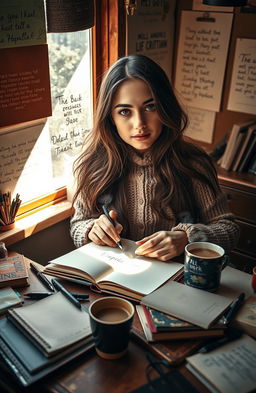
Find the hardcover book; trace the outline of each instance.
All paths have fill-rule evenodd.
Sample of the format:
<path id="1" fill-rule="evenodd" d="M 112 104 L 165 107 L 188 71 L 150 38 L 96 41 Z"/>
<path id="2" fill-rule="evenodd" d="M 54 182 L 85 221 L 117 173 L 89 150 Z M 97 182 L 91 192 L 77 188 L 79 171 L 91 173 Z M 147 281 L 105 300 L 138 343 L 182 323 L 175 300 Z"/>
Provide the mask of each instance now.
<path id="1" fill-rule="evenodd" d="M 158 311 L 145 306 L 138 305 L 136 307 L 139 318 L 146 337 L 149 342 L 168 340 L 190 339 L 208 337 L 219 337 L 224 335 L 226 327 L 221 321 L 210 328 L 204 329 L 190 323 Z"/>
<path id="2" fill-rule="evenodd" d="M 237 328 L 241 329 L 249 335 L 255 338 L 256 338 L 256 295 L 251 295 L 253 296 L 248 297 L 245 301 L 241 308 L 240 308 L 232 321 L 232 325 Z"/>
<path id="3" fill-rule="evenodd" d="M 9 257 L 1 259 L 0 268 L 0 287 L 5 287 L 7 286 L 14 287 L 29 286 L 28 275 L 28 271 L 24 259 L 23 255 L 17 255 Z"/>
<path id="4" fill-rule="evenodd" d="M 137 246 L 135 242 L 126 239 L 122 239 L 123 251 L 118 248 L 112 248 L 105 246 L 98 246 L 93 243 L 89 243 L 79 248 L 53 260 L 44 268 L 43 273 L 64 279 L 68 279 L 89 285 L 98 291 L 114 294 L 138 301 L 144 296 L 155 290 L 164 283 L 170 279 L 176 279 L 183 274 L 183 264 L 176 262 L 163 262 L 149 258 L 137 256 L 135 253 Z"/>

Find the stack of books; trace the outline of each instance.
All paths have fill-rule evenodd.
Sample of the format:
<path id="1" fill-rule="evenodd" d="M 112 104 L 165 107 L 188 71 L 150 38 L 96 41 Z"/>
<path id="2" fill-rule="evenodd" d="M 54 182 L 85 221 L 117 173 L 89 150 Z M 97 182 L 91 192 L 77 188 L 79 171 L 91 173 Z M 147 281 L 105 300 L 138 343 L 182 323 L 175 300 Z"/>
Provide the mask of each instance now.
<path id="1" fill-rule="evenodd" d="M 218 163 L 224 169 L 239 172 L 245 172 L 256 173 L 256 121 L 248 121 L 243 123 L 235 123 L 232 128 L 224 153 Z"/>
<path id="2" fill-rule="evenodd" d="M 72 304 L 60 291 L 32 304 L 22 307 L 9 310 L 6 318 L 0 319 L 0 369 L 10 373 L 21 386 L 27 387 L 58 369 L 63 365 L 83 354 L 94 346 L 88 313 L 83 308 L 79 309 Z"/>
<path id="3" fill-rule="evenodd" d="M 223 317 L 215 324 L 207 329 L 204 329 L 191 323 L 182 320 L 170 315 L 151 308 L 144 305 L 138 305 L 136 307 L 139 319 L 146 337 L 149 342 L 152 342 L 166 340 L 173 340 L 202 338 L 213 337 L 219 337 L 224 336 L 226 328 Z"/>

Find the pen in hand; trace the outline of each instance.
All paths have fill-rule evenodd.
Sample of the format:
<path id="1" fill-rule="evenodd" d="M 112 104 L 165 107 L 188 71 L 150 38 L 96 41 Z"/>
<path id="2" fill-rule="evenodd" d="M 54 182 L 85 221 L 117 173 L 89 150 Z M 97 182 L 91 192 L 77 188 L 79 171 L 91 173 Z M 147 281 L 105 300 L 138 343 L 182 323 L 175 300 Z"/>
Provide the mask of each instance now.
<path id="1" fill-rule="evenodd" d="M 79 301 L 73 296 L 71 292 L 70 292 L 55 279 L 52 279 L 52 283 L 55 288 L 59 291 L 62 292 L 63 295 L 66 296 L 67 299 L 79 309 L 83 308 L 82 307 Z"/>
<path id="2" fill-rule="evenodd" d="M 114 221 L 111 217 L 108 210 L 106 205 L 104 204 L 103 203 L 102 208 L 104 213 L 108 219 L 112 224 L 115 228 L 115 224 Z M 122 247 L 121 241 L 117 241 L 115 242 L 120 249 L 123 250 L 123 245 Z"/>
<path id="3" fill-rule="evenodd" d="M 31 270 L 45 286 L 52 291 L 54 291 L 54 288 L 50 281 L 49 281 L 37 267 L 36 265 L 31 262 L 30 261 L 30 266 Z"/>

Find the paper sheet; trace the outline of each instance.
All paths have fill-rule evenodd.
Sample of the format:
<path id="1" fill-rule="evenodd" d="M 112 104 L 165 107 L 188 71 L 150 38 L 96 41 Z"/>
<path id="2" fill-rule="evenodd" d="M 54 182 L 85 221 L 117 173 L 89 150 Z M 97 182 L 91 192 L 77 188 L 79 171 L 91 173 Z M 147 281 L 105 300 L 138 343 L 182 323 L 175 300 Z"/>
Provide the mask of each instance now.
<path id="1" fill-rule="evenodd" d="M 205 13 L 192 11 L 184 11 L 182 12 L 176 69 L 175 87 L 187 105 L 202 109 L 213 111 L 219 111 L 220 107 L 227 54 L 230 36 L 233 15 L 225 13 L 209 13 L 205 21 Z"/>
<path id="2" fill-rule="evenodd" d="M 256 114 L 256 39 L 251 39 L 237 38 L 236 47 L 234 58 L 234 63 L 231 82 L 227 109 L 233 111 Z"/>

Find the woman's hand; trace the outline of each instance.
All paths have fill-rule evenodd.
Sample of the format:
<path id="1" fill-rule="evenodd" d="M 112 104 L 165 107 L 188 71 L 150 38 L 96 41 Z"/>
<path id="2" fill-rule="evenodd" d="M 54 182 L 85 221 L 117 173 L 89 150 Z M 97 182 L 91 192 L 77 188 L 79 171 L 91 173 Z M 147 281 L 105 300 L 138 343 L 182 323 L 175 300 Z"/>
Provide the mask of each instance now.
<path id="1" fill-rule="evenodd" d="M 162 261 L 166 261 L 179 255 L 183 252 L 188 241 L 187 234 L 183 231 L 160 231 L 155 233 L 136 242 L 137 245 L 139 245 L 135 252 L 138 255 L 149 257 L 156 258 Z"/>
<path id="2" fill-rule="evenodd" d="M 112 247 L 117 247 L 116 241 L 120 241 L 120 234 L 123 228 L 121 224 L 116 221 L 117 213 L 112 209 L 109 213 L 111 218 L 115 221 L 115 226 L 112 224 L 105 214 L 102 214 L 99 218 L 95 220 L 92 228 L 87 237 L 94 243 L 98 245 L 106 245 Z"/>

